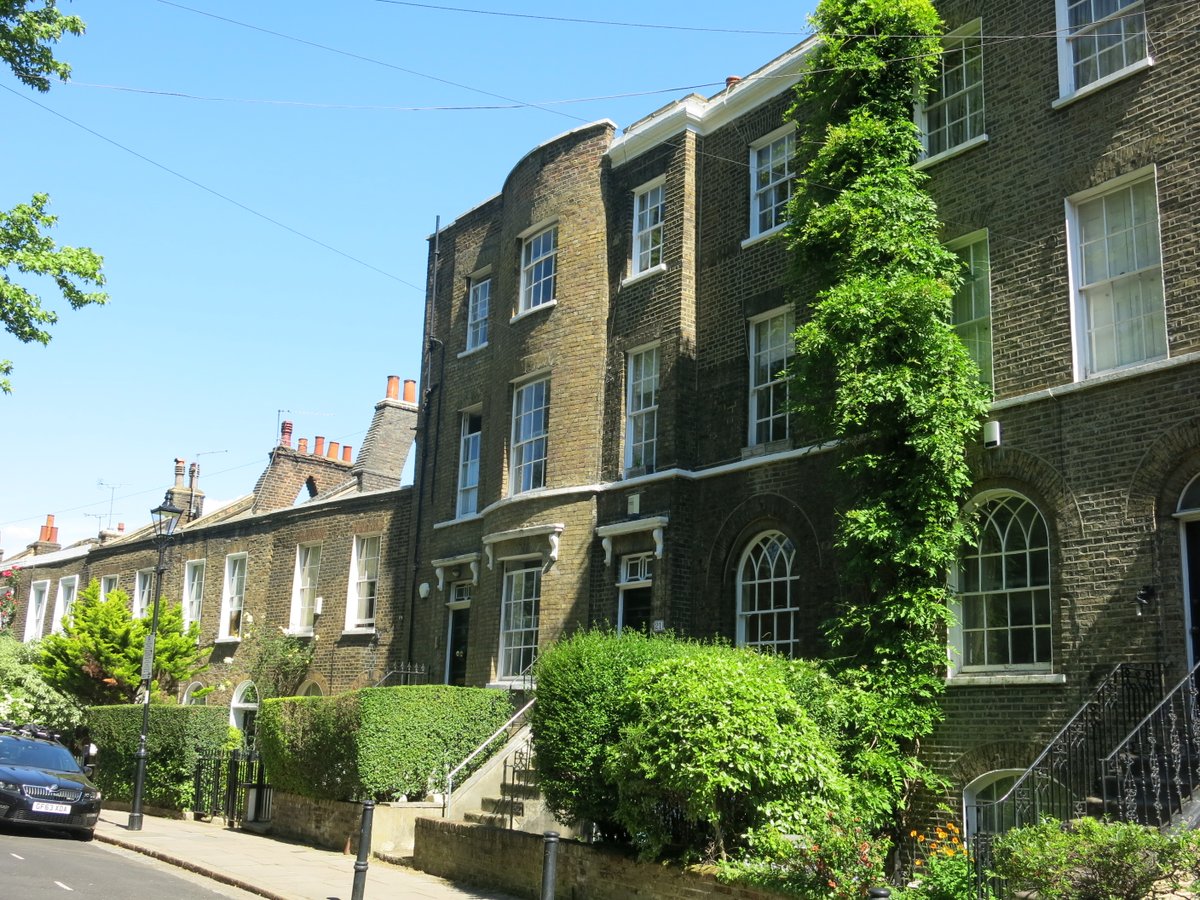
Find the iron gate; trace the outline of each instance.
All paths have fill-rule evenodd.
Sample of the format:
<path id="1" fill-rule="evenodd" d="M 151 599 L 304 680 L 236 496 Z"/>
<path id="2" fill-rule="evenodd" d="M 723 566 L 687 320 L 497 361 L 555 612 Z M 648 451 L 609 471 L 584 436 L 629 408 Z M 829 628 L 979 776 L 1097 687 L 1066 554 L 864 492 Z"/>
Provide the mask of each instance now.
<path id="1" fill-rule="evenodd" d="M 195 771 L 194 784 L 193 814 L 203 817 L 222 816 L 228 824 L 237 824 L 270 821 L 271 815 L 272 787 L 267 783 L 265 771 L 260 754 L 250 750 L 201 752 Z"/>

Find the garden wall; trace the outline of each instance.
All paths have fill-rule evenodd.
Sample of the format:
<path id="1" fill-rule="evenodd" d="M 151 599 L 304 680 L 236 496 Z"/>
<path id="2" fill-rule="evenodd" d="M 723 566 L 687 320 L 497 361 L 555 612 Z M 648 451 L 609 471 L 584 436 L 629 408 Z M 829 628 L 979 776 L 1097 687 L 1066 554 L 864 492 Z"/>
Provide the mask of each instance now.
<path id="1" fill-rule="evenodd" d="M 519 897 L 540 898 L 544 845 L 542 835 L 420 817 L 416 823 L 413 866 L 430 874 L 461 882 L 498 889 Z M 640 863 L 619 853 L 564 839 L 559 845 L 557 860 L 556 898 L 563 900 L 668 900 L 687 898 L 721 897 L 730 900 L 778 900 L 779 895 L 752 888 L 720 884 L 711 876 L 670 866 Z"/>
<path id="2" fill-rule="evenodd" d="M 340 851 L 357 852 L 362 813 L 362 803 L 313 799 L 278 791 L 273 794 L 270 834 L 295 840 L 314 846 Z M 413 852 L 414 826 L 419 816 L 441 816 L 441 805 L 436 803 L 413 802 L 400 804 L 376 804 L 372 824 L 372 851 L 398 856 L 405 856 Z"/>

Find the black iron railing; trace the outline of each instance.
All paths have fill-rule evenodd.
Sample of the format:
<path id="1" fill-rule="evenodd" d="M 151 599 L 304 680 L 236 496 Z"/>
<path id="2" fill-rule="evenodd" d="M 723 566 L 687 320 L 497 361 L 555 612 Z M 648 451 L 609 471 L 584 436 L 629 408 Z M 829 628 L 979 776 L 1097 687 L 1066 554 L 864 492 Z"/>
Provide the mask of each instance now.
<path id="1" fill-rule="evenodd" d="M 1122 663 L 1115 667 L 1030 766 L 998 801 L 970 803 L 966 808 L 967 826 L 980 884 L 989 879 L 992 866 L 992 844 L 995 836 L 1012 828 L 1035 824 L 1048 817 L 1065 820 L 1097 812 L 1105 759 L 1139 721 L 1143 720 L 1161 696 L 1161 666 L 1152 663 L 1138 664 Z"/>
<path id="2" fill-rule="evenodd" d="M 1200 782 L 1200 712 L 1196 680 L 1199 666 L 1190 672 L 1146 715 L 1104 760 L 1101 784 L 1104 816 L 1162 828 L 1184 809 Z"/>
<path id="3" fill-rule="evenodd" d="M 222 816 L 229 824 L 265 822 L 271 819 L 272 789 L 267 779 L 260 753 L 246 750 L 204 752 L 200 756 L 194 774 L 194 796 L 192 810 L 195 814 L 204 817 Z"/>

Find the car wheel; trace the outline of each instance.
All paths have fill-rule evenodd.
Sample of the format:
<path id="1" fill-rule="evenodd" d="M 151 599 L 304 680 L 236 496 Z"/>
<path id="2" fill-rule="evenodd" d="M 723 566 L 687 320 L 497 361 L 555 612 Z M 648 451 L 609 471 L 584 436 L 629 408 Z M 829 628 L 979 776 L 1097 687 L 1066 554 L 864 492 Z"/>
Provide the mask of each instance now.
<path id="1" fill-rule="evenodd" d="M 94 837 L 94 829 L 87 829 L 89 830 L 78 831 L 74 832 L 74 837 L 78 840 L 84 842 L 92 841 Z"/>

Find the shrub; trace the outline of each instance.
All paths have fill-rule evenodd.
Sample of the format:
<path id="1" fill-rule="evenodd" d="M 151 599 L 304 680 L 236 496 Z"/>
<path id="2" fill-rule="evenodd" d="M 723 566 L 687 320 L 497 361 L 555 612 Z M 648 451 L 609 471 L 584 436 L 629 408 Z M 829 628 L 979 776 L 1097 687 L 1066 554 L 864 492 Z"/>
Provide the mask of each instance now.
<path id="1" fill-rule="evenodd" d="M 1088 817 L 1063 823 L 1052 820 L 1010 831 L 996 839 L 994 850 L 995 871 L 1014 890 L 1035 890 L 1040 900 L 1142 900 L 1149 897 L 1170 895 L 1185 875 L 1189 881 L 1196 865 L 1196 839 L 1189 834 L 1167 835 L 1155 829 L 1131 823 L 1101 822 Z"/>
<path id="2" fill-rule="evenodd" d="M 508 695 L 494 690 L 432 685 L 371 688 L 329 697 L 267 699 L 263 702 L 258 721 L 260 746 L 271 783 L 280 790 L 318 799 L 349 800 L 370 797 L 384 802 L 402 797 L 423 797 L 432 786 L 440 785 L 441 778 L 510 718 L 512 710 Z"/>
<path id="3" fill-rule="evenodd" d="M 849 790 L 835 751 L 790 691 L 789 660 L 725 646 L 692 646 L 685 655 L 667 659 L 630 674 L 620 705 L 621 728 L 618 743 L 605 755 L 604 774 L 618 786 L 617 821 L 630 833 L 643 858 L 654 858 L 672 844 L 686 852 L 705 851 L 722 858 L 745 843 L 750 831 L 767 827 L 791 833 L 821 821 L 845 802 Z M 699 845 L 709 831 L 712 848 Z M 703 827 L 687 835 L 688 825 Z"/>
<path id="4" fill-rule="evenodd" d="M 143 797 L 146 805 L 178 810 L 189 809 L 193 798 L 195 771 L 200 752 L 220 750 L 228 734 L 228 710 L 216 707 L 156 705 L 152 705 L 147 743 L 148 756 L 145 787 Z M 94 779 L 106 798 L 124 800 L 132 798 L 143 709 L 142 705 L 109 705 L 84 709 L 84 718 L 92 740 L 100 749 Z"/>
<path id="5" fill-rule="evenodd" d="M 82 710 L 72 698 L 47 684 L 34 665 L 40 654 L 37 644 L 22 643 L 9 633 L 0 633 L 0 721 L 13 721 L 23 724 L 31 722 L 43 725 L 61 733 L 70 734 L 82 720 Z"/>
<path id="6" fill-rule="evenodd" d="M 922 834 L 912 831 L 910 837 L 915 838 L 918 854 L 915 860 L 914 885 L 900 895 L 907 900 L 981 900 L 993 897 L 990 888 L 977 884 L 974 861 L 962 839 L 959 828 L 953 822 L 935 828 L 932 833 Z"/>
<path id="7" fill-rule="evenodd" d="M 621 832 L 612 817 L 618 801 L 617 788 L 601 768 L 606 749 L 616 743 L 622 722 L 619 706 L 627 675 L 662 659 L 681 654 L 691 645 L 663 636 L 651 637 L 633 629 L 620 633 L 599 629 L 580 632 L 546 649 L 536 662 L 537 702 L 530 714 L 540 789 L 548 805 L 560 820 L 571 825 L 592 821 L 604 835 Z"/>
<path id="8" fill-rule="evenodd" d="M 857 821 L 841 825 L 832 813 L 808 824 L 799 835 L 783 835 L 774 829 L 768 829 L 752 838 L 751 856 L 743 860 L 722 864 L 718 876 L 722 881 L 744 883 L 792 896 L 830 900 L 858 900 L 867 896 L 868 888 L 886 884 L 883 862 L 889 846 L 887 841 L 876 839 Z"/>

